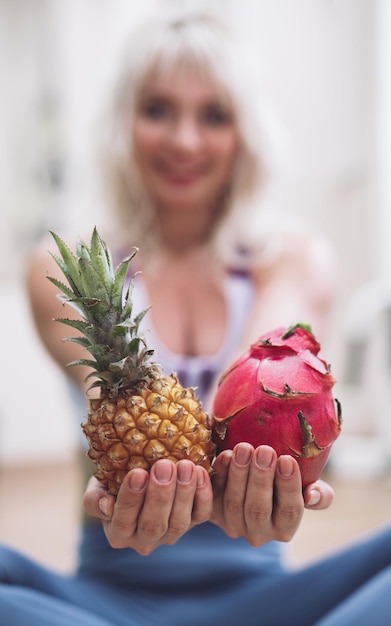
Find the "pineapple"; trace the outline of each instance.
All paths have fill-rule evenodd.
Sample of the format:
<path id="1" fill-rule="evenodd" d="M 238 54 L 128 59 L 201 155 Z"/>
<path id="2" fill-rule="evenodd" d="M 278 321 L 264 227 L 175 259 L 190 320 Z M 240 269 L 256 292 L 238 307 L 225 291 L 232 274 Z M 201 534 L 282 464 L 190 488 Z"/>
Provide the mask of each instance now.
<path id="1" fill-rule="evenodd" d="M 112 495 L 116 495 L 124 477 L 129 470 L 138 467 L 148 470 L 159 458 L 167 458 L 175 462 L 181 459 L 189 459 L 210 471 L 215 447 L 212 441 L 209 420 L 193 388 L 183 388 L 175 374 L 162 375 L 160 367 L 151 360 L 153 353 L 139 332 L 139 326 L 148 309 L 132 316 L 132 278 L 126 287 L 129 264 L 137 253 L 137 249 L 114 269 L 111 252 L 94 227 L 89 248 L 84 242 L 78 242 L 76 256 L 56 233 L 51 233 L 62 256 L 52 255 L 67 280 L 69 287 L 53 277 L 47 277 L 62 293 L 58 295 L 61 301 L 70 305 L 77 311 L 81 319 L 60 318 L 56 320 L 76 329 L 82 335 L 68 339 L 79 344 L 90 353 L 92 358 L 82 358 L 67 365 L 88 365 L 92 370 L 87 377 L 96 379 L 89 388 L 100 387 L 100 398 L 90 398 L 87 421 L 82 426 L 89 445 L 88 455 L 97 466 L 95 475 Z"/>

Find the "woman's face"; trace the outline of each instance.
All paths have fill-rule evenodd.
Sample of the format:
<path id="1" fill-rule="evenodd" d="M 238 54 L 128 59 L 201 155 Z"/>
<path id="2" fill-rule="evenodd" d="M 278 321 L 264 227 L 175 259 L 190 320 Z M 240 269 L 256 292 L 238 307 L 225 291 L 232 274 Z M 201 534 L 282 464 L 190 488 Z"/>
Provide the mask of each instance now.
<path id="1" fill-rule="evenodd" d="M 133 141 L 134 157 L 144 185 L 158 211 L 194 210 L 210 213 L 218 209 L 224 193 L 230 182 L 239 145 L 239 135 L 233 113 L 228 104 L 224 101 L 221 93 L 211 81 L 194 72 L 180 72 L 170 78 L 156 76 L 145 83 L 136 106 L 133 129 Z"/>

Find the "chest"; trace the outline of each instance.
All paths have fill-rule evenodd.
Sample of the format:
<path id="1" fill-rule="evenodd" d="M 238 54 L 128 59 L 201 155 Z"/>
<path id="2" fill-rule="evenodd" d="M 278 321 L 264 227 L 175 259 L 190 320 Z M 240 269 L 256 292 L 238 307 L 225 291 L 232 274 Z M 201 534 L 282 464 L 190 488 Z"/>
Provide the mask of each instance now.
<path id="1" fill-rule="evenodd" d="M 218 281 L 209 276 L 205 271 L 205 275 L 190 276 L 186 277 L 180 276 L 160 276 L 160 278 L 145 280 L 145 287 L 151 308 L 149 314 L 155 331 L 164 345 L 172 352 L 188 356 L 210 355 L 216 353 L 220 348 L 224 339 L 227 323 L 227 302 L 223 280 Z"/>

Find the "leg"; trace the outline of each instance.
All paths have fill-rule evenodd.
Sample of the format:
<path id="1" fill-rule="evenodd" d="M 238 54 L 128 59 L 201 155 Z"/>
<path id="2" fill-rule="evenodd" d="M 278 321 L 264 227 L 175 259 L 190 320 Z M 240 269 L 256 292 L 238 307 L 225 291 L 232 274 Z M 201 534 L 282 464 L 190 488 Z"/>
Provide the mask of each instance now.
<path id="1" fill-rule="evenodd" d="M 391 526 L 376 533 L 362 538 L 350 546 L 294 575 L 292 592 L 298 599 L 300 595 L 300 590 L 304 600 L 302 606 L 309 624 L 313 624 L 323 616 L 328 614 L 335 607 L 356 593 L 360 593 L 363 586 L 373 581 L 391 566 Z M 389 608 L 391 612 L 391 597 L 388 597 Z M 304 588 L 306 590 L 305 595 L 301 592 Z"/>
<path id="2" fill-rule="evenodd" d="M 113 624 L 99 617 L 95 613 L 90 613 L 56 598 L 50 596 L 46 594 L 29 589 L 0 584 L 0 594 L 1 620 L 3 624 L 8 624 L 14 626 L 53 626 L 54 623 L 57 626 L 113 626 Z"/>
<path id="3" fill-rule="evenodd" d="M 390 580 L 391 554 L 391 527 L 381 532 L 314 564 L 297 571 L 289 571 L 257 579 L 253 577 L 225 590 L 221 595 L 215 593 L 208 610 L 207 617 L 202 623 L 206 626 L 221 622 L 228 626 L 234 626 L 241 623 L 251 626 L 258 626 L 263 623 L 269 626 L 281 626 L 281 624 L 298 623 L 302 626 L 313 626 L 334 609 L 354 597 L 359 597 L 369 584 L 368 591 L 362 594 L 361 604 L 366 606 L 368 614 L 376 615 L 375 623 L 383 626 L 383 622 L 377 620 L 378 597 L 386 585 L 382 576 Z M 391 616 L 391 594 L 383 592 L 381 609 L 387 614 Z M 353 624 L 359 623 L 354 620 L 340 623 Z M 374 621 L 361 622 L 366 625 Z M 333 626 L 341 622 L 330 622 Z"/>
<path id="4" fill-rule="evenodd" d="M 3 583 L 9 587 L 13 586 L 27 588 L 33 590 L 41 591 L 50 595 L 61 597 L 67 584 L 68 578 L 57 574 L 47 568 L 41 566 L 13 549 L 6 547 L 0 547 L 0 584 Z"/>
<path id="5" fill-rule="evenodd" d="M 352 626 L 367 626 L 372 623 L 378 626 L 389 626 L 391 619 L 391 600 L 390 596 L 391 584 L 391 566 L 385 570 L 366 584 L 361 587 L 346 600 L 339 605 L 318 622 L 316 626 Z"/>
<path id="6" fill-rule="evenodd" d="M 127 592 L 125 598 L 122 590 L 105 583 L 83 577 L 65 576 L 59 575 L 27 558 L 15 551 L 6 547 L 0 547 L 0 623 L 15 626 L 54 626 L 111 626 L 121 624 L 128 626 L 139 626 L 141 617 L 143 608 L 138 607 L 137 599 L 132 596 L 131 589 Z"/>

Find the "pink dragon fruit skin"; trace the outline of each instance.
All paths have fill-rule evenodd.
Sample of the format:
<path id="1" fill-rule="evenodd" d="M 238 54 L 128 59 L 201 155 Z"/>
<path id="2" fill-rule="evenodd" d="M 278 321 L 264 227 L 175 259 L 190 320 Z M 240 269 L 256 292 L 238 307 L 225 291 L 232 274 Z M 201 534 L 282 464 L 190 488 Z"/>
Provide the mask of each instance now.
<path id="1" fill-rule="evenodd" d="M 303 486 L 311 483 L 318 479 L 326 463 L 334 440 L 339 436 L 341 428 L 341 414 L 339 402 L 333 398 L 332 390 L 335 380 L 328 365 L 319 355 L 320 345 L 312 333 L 310 326 L 305 324 L 295 324 L 288 328 L 281 327 L 263 335 L 238 359 L 229 367 L 221 377 L 212 408 L 213 426 L 213 439 L 219 452 L 225 449 L 231 449 L 242 440 L 256 446 L 263 444 L 273 447 L 278 455 L 289 454 L 297 460 L 301 471 Z"/>

